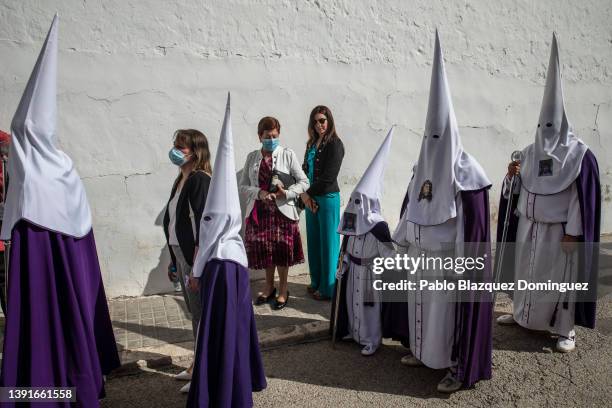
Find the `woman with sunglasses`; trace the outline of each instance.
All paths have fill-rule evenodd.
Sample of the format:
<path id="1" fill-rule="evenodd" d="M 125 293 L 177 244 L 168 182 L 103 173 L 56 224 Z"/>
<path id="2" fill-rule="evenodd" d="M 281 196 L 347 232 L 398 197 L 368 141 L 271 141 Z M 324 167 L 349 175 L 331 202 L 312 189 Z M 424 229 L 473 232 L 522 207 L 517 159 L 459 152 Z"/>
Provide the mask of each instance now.
<path id="1" fill-rule="evenodd" d="M 320 105 L 315 107 L 310 114 L 308 129 L 308 138 L 303 167 L 304 171 L 307 175 L 310 182 L 310 188 L 300 196 L 307 209 L 306 215 L 309 267 L 311 283 L 307 288 L 308 292 L 317 300 L 326 300 L 331 298 L 334 291 L 336 269 L 340 246 L 339 234 L 337 232 L 340 216 L 340 192 L 337 180 L 344 155 L 344 146 L 336 132 L 333 116 L 329 108 Z"/>

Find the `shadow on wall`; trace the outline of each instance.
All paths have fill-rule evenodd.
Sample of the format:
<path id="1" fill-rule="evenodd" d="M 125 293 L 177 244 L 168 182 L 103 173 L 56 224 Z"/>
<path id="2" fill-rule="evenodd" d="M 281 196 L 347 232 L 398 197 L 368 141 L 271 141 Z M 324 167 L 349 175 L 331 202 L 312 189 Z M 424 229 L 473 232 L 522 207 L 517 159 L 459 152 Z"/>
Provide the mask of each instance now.
<path id="1" fill-rule="evenodd" d="M 173 292 L 174 289 L 167 277 L 167 268 L 171 260 L 167 245 L 164 245 L 160 252 L 156 266 L 149 271 L 146 283 L 142 291 L 142 295 L 148 295 Z M 306 233 L 303 213 L 301 217 L 300 227 L 303 247 L 306 259 L 304 260 L 307 266 Z M 160 233 L 163 237 L 163 219 L 166 209 L 165 204 L 154 221 L 154 225 L 160 227 Z M 240 195 L 240 206 L 243 217 L 241 236 L 244 238 L 246 203 L 242 195 Z M 265 278 L 265 270 L 257 271 L 251 270 L 251 280 L 261 279 Z M 239 182 L 242 173 L 242 169 L 235 174 Z M 241 163 L 236 164 L 241 166 Z M 300 268 L 302 274 L 303 272 Z"/>
<path id="2" fill-rule="evenodd" d="M 157 265 L 149 271 L 146 284 L 143 289 L 142 295 L 149 295 L 163 293 L 173 292 L 174 290 L 173 286 L 167 276 L 167 268 L 171 261 L 169 250 L 165 244 L 159 254 Z M 163 219 L 166 209 L 165 204 L 154 221 L 154 225 L 160 227 L 160 232 L 163 237 Z"/>
<path id="3" fill-rule="evenodd" d="M 175 291 L 167 276 L 167 268 L 171 261 L 170 255 L 167 245 L 164 245 L 160 252 L 156 266 L 149 271 L 146 283 L 142 291 L 142 295 L 150 295 L 164 293 L 169 293 Z M 154 225 L 160 227 L 160 233 L 163 237 L 163 220 L 166 209 L 166 205 L 164 205 L 154 222 Z M 246 210 L 246 204 L 241 195 L 240 200 L 241 213 L 244 214 Z M 239 181 L 242 173 L 241 169 L 236 175 L 238 181 Z M 242 237 L 244 233 L 244 222 L 243 223 L 241 233 Z"/>
<path id="4" fill-rule="evenodd" d="M 246 202 L 242 194 L 239 193 L 239 198 L 242 217 L 242 223 L 240 235 L 244 239 L 245 224 Z M 238 188 L 240 188 L 239 185 L 243 170 L 244 164 L 239 162 L 238 161 L 237 165 L 241 166 L 241 170 L 239 170 L 236 174 L 238 184 Z"/>

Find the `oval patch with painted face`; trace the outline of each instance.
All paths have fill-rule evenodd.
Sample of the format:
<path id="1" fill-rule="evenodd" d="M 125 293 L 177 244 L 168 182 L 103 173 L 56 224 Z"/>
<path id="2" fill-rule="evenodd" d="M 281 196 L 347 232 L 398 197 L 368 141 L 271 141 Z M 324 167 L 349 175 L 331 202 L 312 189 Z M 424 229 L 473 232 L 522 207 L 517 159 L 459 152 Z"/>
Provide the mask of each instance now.
<path id="1" fill-rule="evenodd" d="M 431 181 L 427 180 L 422 184 L 418 199 L 419 202 L 423 199 L 427 199 L 425 200 L 431 201 L 433 197 L 433 185 Z"/>

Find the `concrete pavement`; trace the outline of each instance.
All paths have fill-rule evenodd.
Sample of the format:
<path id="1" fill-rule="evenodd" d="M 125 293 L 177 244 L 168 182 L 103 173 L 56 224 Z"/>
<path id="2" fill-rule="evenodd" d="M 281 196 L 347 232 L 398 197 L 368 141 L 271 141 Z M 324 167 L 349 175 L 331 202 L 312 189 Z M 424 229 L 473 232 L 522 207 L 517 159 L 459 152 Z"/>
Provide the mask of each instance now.
<path id="1" fill-rule="evenodd" d="M 145 363 L 156 366 L 188 360 L 193 356 L 193 336 L 190 316 L 180 293 L 132 298 L 117 298 L 109 301 L 109 309 L 124 371 L 136 370 Z M 327 301 L 316 301 L 306 294 L 306 287 L 310 281 L 308 275 L 291 275 L 289 285 L 290 298 L 288 305 L 283 310 L 275 311 L 268 305 L 253 306 L 261 349 L 265 349 L 283 345 L 299 343 L 323 338 L 327 336 L 331 303 Z M 251 283 L 253 299 L 263 287 L 265 281 L 259 280 Z"/>
<path id="2" fill-rule="evenodd" d="M 494 325 L 493 379 L 478 383 L 473 389 L 460 391 L 449 396 L 436 392 L 436 384 L 444 376 L 444 372 L 423 367 L 413 368 L 402 366 L 398 361 L 406 351 L 396 342 L 387 342 L 373 357 L 361 357 L 357 344 L 341 342 L 334 351 L 328 341 L 274 348 L 262 353 L 268 384 L 268 389 L 254 395 L 255 407 L 351 407 L 433 407 L 446 406 L 469 407 L 612 407 L 610 368 L 612 364 L 612 300 L 608 298 L 599 302 L 598 325 L 596 330 L 577 329 L 577 351 L 565 355 L 554 351 L 555 339 L 547 334 L 530 332 L 517 326 L 505 327 Z M 185 407 L 186 397 L 177 392 L 182 384 L 171 377 L 188 365 L 188 361 L 176 361 L 162 367 L 141 367 L 127 375 L 114 375 L 107 383 L 107 397 L 102 403 L 103 408 L 118 407 Z M 503 303 L 496 307 L 496 315 L 502 314 L 508 305 Z"/>

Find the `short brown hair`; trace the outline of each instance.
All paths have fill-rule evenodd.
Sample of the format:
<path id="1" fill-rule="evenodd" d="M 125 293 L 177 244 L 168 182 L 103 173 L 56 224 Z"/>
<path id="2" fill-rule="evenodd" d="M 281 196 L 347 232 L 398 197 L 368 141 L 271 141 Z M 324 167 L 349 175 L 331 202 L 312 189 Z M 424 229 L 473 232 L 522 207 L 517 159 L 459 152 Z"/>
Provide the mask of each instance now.
<path id="1" fill-rule="evenodd" d="M 280 134 L 281 127 L 280 122 L 275 118 L 270 116 L 266 116 L 259 121 L 258 126 L 258 136 L 262 136 L 263 132 L 266 131 L 270 131 L 276 129 Z"/>
<path id="2" fill-rule="evenodd" d="M 174 134 L 174 142 L 189 148 L 194 156 L 195 160 L 193 171 L 201 170 L 208 174 L 212 174 L 212 167 L 210 162 L 211 156 L 208 141 L 205 135 L 201 132 L 195 129 L 179 129 Z"/>

